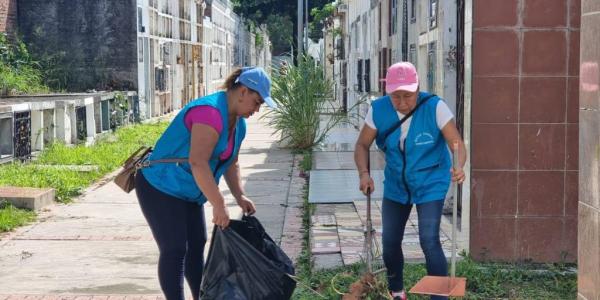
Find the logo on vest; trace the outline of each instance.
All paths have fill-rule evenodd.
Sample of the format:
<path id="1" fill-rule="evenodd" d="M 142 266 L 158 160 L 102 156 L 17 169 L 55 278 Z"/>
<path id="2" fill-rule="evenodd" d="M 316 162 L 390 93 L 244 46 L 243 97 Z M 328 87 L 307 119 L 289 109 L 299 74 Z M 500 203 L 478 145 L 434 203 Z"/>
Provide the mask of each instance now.
<path id="1" fill-rule="evenodd" d="M 418 134 L 414 141 L 414 143 L 416 146 L 420 146 L 434 143 L 434 139 L 432 135 L 426 132 Z"/>

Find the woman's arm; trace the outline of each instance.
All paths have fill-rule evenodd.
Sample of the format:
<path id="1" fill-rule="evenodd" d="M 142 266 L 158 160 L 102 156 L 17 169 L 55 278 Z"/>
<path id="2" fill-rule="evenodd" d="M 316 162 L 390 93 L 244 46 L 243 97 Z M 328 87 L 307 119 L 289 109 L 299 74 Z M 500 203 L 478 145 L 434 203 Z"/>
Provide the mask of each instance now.
<path id="1" fill-rule="evenodd" d="M 354 157 L 355 163 L 359 172 L 360 184 L 359 189 L 366 195 L 368 190 L 371 194 L 374 190 L 374 183 L 369 173 L 368 165 L 368 161 L 370 153 L 369 150 L 371 145 L 376 138 L 377 130 L 372 128 L 365 124 L 360 132 L 360 133 L 355 146 Z"/>
<path id="2" fill-rule="evenodd" d="M 191 139 L 189 161 L 194 179 L 204 195 L 213 207 L 213 224 L 223 227 L 227 227 L 229 223 L 229 216 L 225 204 L 224 197 L 220 192 L 209 164 L 210 157 L 218 141 L 219 135 L 213 127 L 200 123 L 196 123 L 192 125 L 191 135 Z"/>
<path id="3" fill-rule="evenodd" d="M 235 199 L 238 200 L 244 193 L 243 187 L 242 187 L 240 170 L 237 155 L 231 165 L 225 173 L 224 177 L 231 192 Z"/>
<path id="4" fill-rule="evenodd" d="M 255 214 L 256 210 L 254 203 L 246 197 L 242 184 L 241 179 L 240 169 L 238 161 L 238 156 L 236 156 L 232 164 L 228 169 L 224 175 L 225 179 L 230 190 L 236 201 L 245 213 L 250 214 Z"/>
<path id="5" fill-rule="evenodd" d="M 454 166 L 452 170 L 452 180 L 461 183 L 464 181 L 465 174 L 464 173 L 463 168 L 466 162 L 467 157 L 466 148 L 462 139 L 456 127 L 454 120 L 450 120 L 441 130 L 444 137 L 449 147 L 454 155 L 458 155 L 458 166 Z M 458 146 L 458 153 L 454 153 L 455 151 L 454 146 L 456 143 Z"/>

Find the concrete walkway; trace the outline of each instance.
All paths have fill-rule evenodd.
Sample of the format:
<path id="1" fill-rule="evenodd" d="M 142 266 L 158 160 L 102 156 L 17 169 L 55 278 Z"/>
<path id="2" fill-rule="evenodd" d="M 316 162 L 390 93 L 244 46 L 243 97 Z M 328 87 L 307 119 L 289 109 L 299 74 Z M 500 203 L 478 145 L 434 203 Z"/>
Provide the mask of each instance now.
<path id="1" fill-rule="evenodd" d="M 109 182 L 91 187 L 71 205 L 57 205 L 42 213 L 39 222 L 0 237 L 0 299 L 109 299 L 160 299 L 161 293 L 157 277 L 157 248 L 139 207 L 134 192 L 126 194 Z M 248 121 L 248 133 L 239 156 L 244 186 L 247 194 L 257 205 L 257 216 L 270 234 L 294 260 L 300 251 L 302 242 L 301 221 L 302 189 L 305 181 L 298 175 L 297 160 L 290 151 L 278 149 L 271 129 L 265 126 L 265 121 L 255 116 Z M 240 211 L 223 181 L 222 186 L 232 217 L 240 215 Z M 208 205 L 205 209 L 209 236 L 212 232 L 212 210 Z"/>

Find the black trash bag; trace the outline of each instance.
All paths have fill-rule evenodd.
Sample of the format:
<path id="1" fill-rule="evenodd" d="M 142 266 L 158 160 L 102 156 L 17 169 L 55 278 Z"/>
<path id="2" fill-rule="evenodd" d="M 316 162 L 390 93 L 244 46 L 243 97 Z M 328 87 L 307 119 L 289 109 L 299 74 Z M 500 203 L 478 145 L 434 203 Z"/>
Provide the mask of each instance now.
<path id="1" fill-rule="evenodd" d="M 231 226 L 234 230 L 237 233 L 272 262 L 281 270 L 286 273 L 291 275 L 295 275 L 295 269 L 291 260 L 266 232 L 264 228 L 255 216 L 243 216 L 242 222 L 232 222 Z"/>
<path id="2" fill-rule="evenodd" d="M 204 271 L 200 296 L 204 300 L 277 300 L 290 299 L 297 283 L 284 270 L 294 270 L 291 261 L 266 233 L 256 218 L 252 217 L 246 217 L 241 221 L 232 220 L 228 229 L 222 230 L 216 226 L 214 230 L 208 257 Z"/>

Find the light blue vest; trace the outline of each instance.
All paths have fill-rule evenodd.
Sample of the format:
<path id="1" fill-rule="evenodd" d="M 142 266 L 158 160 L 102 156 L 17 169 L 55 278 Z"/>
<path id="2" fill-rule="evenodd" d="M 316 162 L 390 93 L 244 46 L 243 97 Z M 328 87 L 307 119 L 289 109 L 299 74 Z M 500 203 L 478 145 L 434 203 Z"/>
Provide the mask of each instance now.
<path id="1" fill-rule="evenodd" d="M 372 104 L 374 122 L 377 129 L 376 142 L 380 149 L 386 149 L 385 153 L 386 165 L 384 172 L 385 177 L 384 186 L 384 197 L 390 200 L 405 204 L 411 203 L 420 204 L 437 200 L 444 200 L 449 187 L 451 162 L 448 148 L 441 131 L 437 128 L 436 115 L 437 104 L 441 99 L 435 96 L 419 107 L 412 117 L 408 133 L 405 140 L 404 151 L 400 151 L 399 144 L 401 132 L 400 126 L 387 137 L 385 141 L 383 134 L 400 120 L 389 96 L 385 96 L 375 100 Z M 418 98 L 419 103 L 430 94 L 420 91 Z"/>
<path id="2" fill-rule="evenodd" d="M 150 161 L 159 159 L 174 158 L 189 158 L 191 134 L 184 124 L 184 119 L 187 111 L 196 106 L 205 105 L 217 108 L 221 114 L 223 124 L 223 128 L 209 162 L 210 168 L 218 185 L 221 177 L 229 167 L 235 158 L 246 133 L 246 124 L 243 118 L 239 119 L 235 132 L 235 142 L 231 157 L 223 162 L 219 157 L 227 149 L 229 128 L 228 121 L 228 108 L 226 92 L 218 92 L 192 101 L 181 110 L 157 142 L 149 159 Z M 182 164 L 168 163 L 161 163 L 142 169 L 143 175 L 153 187 L 171 196 L 192 202 L 204 203 L 208 201 L 199 188 L 191 172 L 190 164 L 186 162 Z"/>

